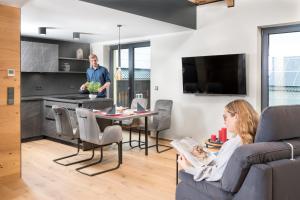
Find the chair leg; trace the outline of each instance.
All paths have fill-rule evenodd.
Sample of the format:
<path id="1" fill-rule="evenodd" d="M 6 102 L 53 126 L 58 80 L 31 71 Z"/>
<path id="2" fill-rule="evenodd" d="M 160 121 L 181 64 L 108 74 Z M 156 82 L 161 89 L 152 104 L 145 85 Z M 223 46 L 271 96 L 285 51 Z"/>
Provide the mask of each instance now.
<path id="1" fill-rule="evenodd" d="M 173 147 L 167 145 L 159 144 L 159 131 L 157 131 L 156 134 L 156 144 L 154 145 L 149 146 L 149 148 L 154 147 L 152 146 L 156 146 L 156 149 L 157 153 L 160 153 L 173 149 Z M 168 147 L 162 150 L 159 150 L 159 146 Z"/>
<path id="2" fill-rule="evenodd" d="M 132 140 L 132 128 L 130 125 L 129 134 L 129 141 L 123 142 L 123 144 L 128 143 L 130 144 L 128 145 L 132 148 L 134 148 L 140 146 L 140 143 L 145 143 L 140 141 L 141 140 Z M 132 142 L 138 142 L 139 144 L 135 146 L 132 145 Z"/>
<path id="3" fill-rule="evenodd" d="M 144 146 L 145 143 L 141 141 L 141 131 L 143 130 L 139 129 L 139 135 L 138 144 L 140 145 L 138 145 L 140 149 L 145 149 L 145 147 L 141 147 Z M 141 143 L 142 143 L 142 144 L 141 145 Z M 149 149 L 149 146 L 148 147 Z"/>
<path id="4" fill-rule="evenodd" d="M 141 130 L 139 130 L 139 135 L 138 144 L 139 148 L 143 148 L 141 146 Z M 144 143 L 143 142 L 143 144 L 144 144 Z"/>
<path id="5" fill-rule="evenodd" d="M 122 144 L 123 144 L 122 141 L 118 143 L 118 157 L 119 161 L 118 161 L 121 165 L 123 162 L 123 157 Z"/>
<path id="6" fill-rule="evenodd" d="M 80 171 L 82 169 L 98 164 L 102 161 L 103 155 L 103 146 L 100 147 L 101 153 L 101 155 L 99 161 L 95 162 L 90 164 L 76 169 L 77 171 L 81 173 L 89 176 L 93 176 L 101 174 L 118 169 L 122 163 L 122 141 L 116 144 L 118 144 L 118 162 L 117 166 L 114 167 L 109 169 L 94 173 L 91 173 L 91 174 Z"/>
<path id="7" fill-rule="evenodd" d="M 77 153 L 70 155 L 55 159 L 53 161 L 58 164 L 65 166 L 68 166 L 79 163 L 91 160 L 94 158 L 94 148 L 92 152 L 92 156 L 90 158 L 86 159 L 73 162 L 65 164 L 58 162 L 58 161 L 68 158 L 73 157 L 78 155 L 80 150 L 80 144 L 81 140 L 79 139 L 78 138 L 77 147 Z"/>
<path id="8" fill-rule="evenodd" d="M 130 125 L 129 134 L 129 144 L 131 148 L 133 148 L 132 143 L 132 129 Z"/>
<path id="9" fill-rule="evenodd" d="M 159 131 L 156 131 L 156 144 L 154 145 L 147 146 L 149 147 L 147 148 L 156 147 L 157 154 L 158 153 L 160 153 L 173 149 L 173 147 L 167 145 L 159 144 L 159 139 L 158 134 L 159 136 Z M 159 146 L 166 147 L 165 149 L 161 150 L 159 150 Z M 140 147 L 141 149 L 145 149 L 144 147 Z"/>

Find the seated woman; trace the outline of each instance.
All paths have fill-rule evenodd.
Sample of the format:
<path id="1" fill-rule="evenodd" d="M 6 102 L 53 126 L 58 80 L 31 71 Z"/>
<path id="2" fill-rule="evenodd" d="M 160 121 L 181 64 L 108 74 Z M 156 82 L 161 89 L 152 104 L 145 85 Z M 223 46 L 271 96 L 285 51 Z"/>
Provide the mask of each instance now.
<path id="1" fill-rule="evenodd" d="M 253 108 L 247 101 L 239 99 L 231 102 L 225 106 L 223 118 L 224 118 L 224 123 L 228 131 L 233 133 L 235 137 L 233 137 L 223 144 L 216 158 L 208 165 L 203 165 L 202 167 L 198 168 L 191 166 L 183 155 L 179 155 L 178 161 L 179 165 L 188 173 L 193 175 L 195 181 L 207 180 L 208 181 L 216 181 L 220 180 L 222 176 L 228 162 L 235 149 L 244 144 L 248 144 L 253 143 L 258 123 L 259 117 L 257 113 Z M 193 149 L 196 150 L 201 151 L 201 149 Z"/>

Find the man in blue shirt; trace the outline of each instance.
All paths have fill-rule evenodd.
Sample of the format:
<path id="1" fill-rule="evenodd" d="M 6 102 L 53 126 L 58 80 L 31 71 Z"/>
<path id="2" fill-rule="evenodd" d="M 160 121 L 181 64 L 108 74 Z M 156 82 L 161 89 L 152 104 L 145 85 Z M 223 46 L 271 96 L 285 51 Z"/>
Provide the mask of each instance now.
<path id="1" fill-rule="evenodd" d="M 110 75 L 108 71 L 105 67 L 99 65 L 97 56 L 95 54 L 91 54 L 89 57 L 89 59 L 91 66 L 87 69 L 86 74 L 87 78 L 87 82 L 82 85 L 81 85 L 80 89 L 81 91 L 85 91 L 87 88 L 88 82 L 100 82 L 101 86 L 98 91 L 98 93 L 97 97 L 106 97 L 106 90 L 110 85 L 111 80 L 110 79 Z"/>

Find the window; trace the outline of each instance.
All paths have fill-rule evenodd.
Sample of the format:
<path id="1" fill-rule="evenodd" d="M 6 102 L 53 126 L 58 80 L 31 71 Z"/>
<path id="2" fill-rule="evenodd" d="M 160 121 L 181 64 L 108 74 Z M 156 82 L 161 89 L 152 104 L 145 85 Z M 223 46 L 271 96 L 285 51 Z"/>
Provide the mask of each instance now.
<path id="1" fill-rule="evenodd" d="M 277 105 L 283 105 L 300 104 L 300 24 L 295 26 L 289 26 L 272 28 L 262 29 L 263 36 L 262 39 L 262 108 Z"/>

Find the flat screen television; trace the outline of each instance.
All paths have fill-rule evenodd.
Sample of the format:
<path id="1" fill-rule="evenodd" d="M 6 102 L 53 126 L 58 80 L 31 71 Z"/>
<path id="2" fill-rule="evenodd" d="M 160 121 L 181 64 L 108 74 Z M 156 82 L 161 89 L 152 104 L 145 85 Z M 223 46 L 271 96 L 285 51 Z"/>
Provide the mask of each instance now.
<path id="1" fill-rule="evenodd" d="M 246 73 L 245 54 L 230 54 L 226 55 L 215 55 L 209 56 L 187 57 L 182 58 L 183 91 L 185 93 L 193 93 L 207 95 L 205 94 L 218 95 L 246 95 Z"/>

